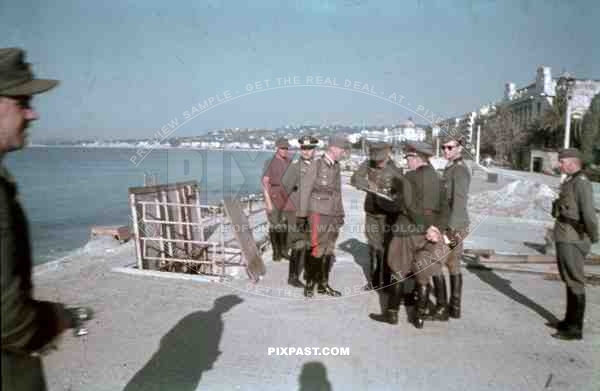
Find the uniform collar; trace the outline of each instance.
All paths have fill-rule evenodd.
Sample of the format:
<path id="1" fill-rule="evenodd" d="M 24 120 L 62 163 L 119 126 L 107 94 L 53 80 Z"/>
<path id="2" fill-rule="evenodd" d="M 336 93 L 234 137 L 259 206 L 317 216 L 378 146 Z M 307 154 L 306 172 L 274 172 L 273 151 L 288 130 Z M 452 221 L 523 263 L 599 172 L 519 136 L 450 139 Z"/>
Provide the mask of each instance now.
<path id="1" fill-rule="evenodd" d="M 449 167 L 452 166 L 459 164 L 463 162 L 463 157 L 458 157 L 458 158 L 451 161 L 450 162 Z"/>
<path id="2" fill-rule="evenodd" d="M 570 181 L 581 175 L 583 175 L 583 170 L 580 169 L 580 170 L 568 176 L 567 175 L 566 181 Z"/>
<path id="3" fill-rule="evenodd" d="M 336 162 L 328 155 L 330 154 L 324 153 L 323 158 L 325 161 L 329 166 L 333 166 Z"/>

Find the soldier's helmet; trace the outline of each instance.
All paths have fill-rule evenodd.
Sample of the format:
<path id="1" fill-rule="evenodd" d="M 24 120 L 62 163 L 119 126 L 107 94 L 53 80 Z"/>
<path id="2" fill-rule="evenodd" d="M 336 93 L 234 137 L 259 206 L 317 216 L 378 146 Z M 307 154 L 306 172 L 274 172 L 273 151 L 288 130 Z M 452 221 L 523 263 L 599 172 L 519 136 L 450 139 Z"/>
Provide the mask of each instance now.
<path id="1" fill-rule="evenodd" d="M 308 135 L 304 135 L 298 139 L 298 143 L 299 143 L 301 149 L 315 149 L 319 142 L 319 140 L 313 136 Z"/>

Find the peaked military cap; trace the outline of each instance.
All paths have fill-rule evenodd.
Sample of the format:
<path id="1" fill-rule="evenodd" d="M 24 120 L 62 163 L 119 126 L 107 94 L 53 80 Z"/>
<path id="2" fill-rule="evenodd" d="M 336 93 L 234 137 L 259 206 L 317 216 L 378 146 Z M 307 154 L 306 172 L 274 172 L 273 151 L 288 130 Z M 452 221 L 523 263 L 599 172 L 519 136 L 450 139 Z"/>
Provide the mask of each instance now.
<path id="1" fill-rule="evenodd" d="M 329 142 L 329 146 L 335 146 L 342 149 L 347 149 L 351 146 L 350 145 L 345 135 L 340 133 L 338 133 L 331 136 L 330 135 Z"/>
<path id="2" fill-rule="evenodd" d="M 379 142 L 371 142 L 369 145 L 369 156 L 371 160 L 384 160 L 387 156 L 385 152 L 386 149 L 391 149 L 392 145 L 386 142 L 381 142 L 377 141 Z"/>
<path id="3" fill-rule="evenodd" d="M 319 142 L 320 141 L 316 138 L 312 136 L 308 135 L 304 135 L 298 139 L 299 146 L 303 149 L 312 149 L 316 147 Z"/>
<path id="4" fill-rule="evenodd" d="M 429 157 L 434 155 L 433 149 L 432 146 L 426 143 L 422 142 L 408 142 L 410 143 L 406 143 L 405 149 L 407 154 L 408 153 L 415 153 L 422 156 Z"/>

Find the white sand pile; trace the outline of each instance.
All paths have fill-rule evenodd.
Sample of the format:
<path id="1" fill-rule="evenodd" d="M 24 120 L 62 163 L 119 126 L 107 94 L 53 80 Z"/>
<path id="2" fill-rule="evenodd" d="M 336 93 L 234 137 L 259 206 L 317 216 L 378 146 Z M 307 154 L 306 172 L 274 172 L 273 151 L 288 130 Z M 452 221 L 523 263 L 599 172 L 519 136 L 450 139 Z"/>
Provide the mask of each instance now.
<path id="1" fill-rule="evenodd" d="M 547 185 L 525 180 L 517 180 L 498 190 L 484 192 L 469 196 L 469 210 L 471 213 L 495 216 L 510 217 L 538 220 L 552 220 L 551 211 L 553 201 L 558 195 Z"/>

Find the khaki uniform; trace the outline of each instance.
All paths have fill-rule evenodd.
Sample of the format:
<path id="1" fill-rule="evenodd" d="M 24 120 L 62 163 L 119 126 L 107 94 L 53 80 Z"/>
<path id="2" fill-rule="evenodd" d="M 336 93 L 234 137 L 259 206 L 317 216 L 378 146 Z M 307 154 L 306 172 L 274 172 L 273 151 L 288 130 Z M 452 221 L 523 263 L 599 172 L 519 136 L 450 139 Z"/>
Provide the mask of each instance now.
<path id="1" fill-rule="evenodd" d="M 338 162 L 334 162 L 325 154 L 317 159 L 310 166 L 301 181 L 299 198 L 300 206 L 296 214 L 297 217 L 308 218 L 310 234 L 310 244 L 312 256 L 318 258 L 324 255 L 334 256 L 335 244 L 339 235 L 339 230 L 343 226 L 345 214 L 342 200 L 341 179 L 341 169 Z"/>
<path id="2" fill-rule="evenodd" d="M 590 250 L 591 243 L 598 241 L 598 223 L 594 207 L 592 185 L 585 175 L 580 171 L 566 179 L 561 186 L 559 198 L 553 203 L 553 215 L 556 219 L 554 230 L 559 271 L 562 279 L 570 290 L 576 294 L 584 294 L 584 260 Z"/>
<path id="3" fill-rule="evenodd" d="M 289 200 L 290 208 L 294 211 L 286 212 L 286 216 L 288 225 L 288 248 L 300 250 L 310 246 L 310 242 L 306 233 L 303 228 L 297 225 L 296 218 L 296 212 L 300 205 L 300 188 L 302 179 L 314 161 L 313 159 L 307 160 L 300 158 L 291 163 L 284 175 L 282 181 L 283 186 L 289 195 Z"/>
<path id="4" fill-rule="evenodd" d="M 282 183 L 282 179 L 290 164 L 290 160 L 280 158 L 276 155 L 272 159 L 265 162 L 264 174 L 269 180 L 266 190 L 272 202 L 272 211 L 266 215 L 269 222 L 270 239 L 273 251 L 273 260 L 278 261 L 283 257 L 288 257 L 287 236 L 287 219 L 294 211 L 293 206 L 289 200 L 288 194 Z"/>
<path id="5" fill-rule="evenodd" d="M 460 259 L 462 258 L 464 241 L 468 233 L 469 219 L 467 208 L 469 188 L 471 179 L 470 173 L 462 158 L 453 161 L 445 168 L 443 176 L 443 181 L 445 189 L 445 195 L 449 205 L 448 228 L 448 237 L 451 242 L 450 246 L 452 250 L 450 254 L 448 254 L 446 262 L 450 275 L 460 274 Z"/>

